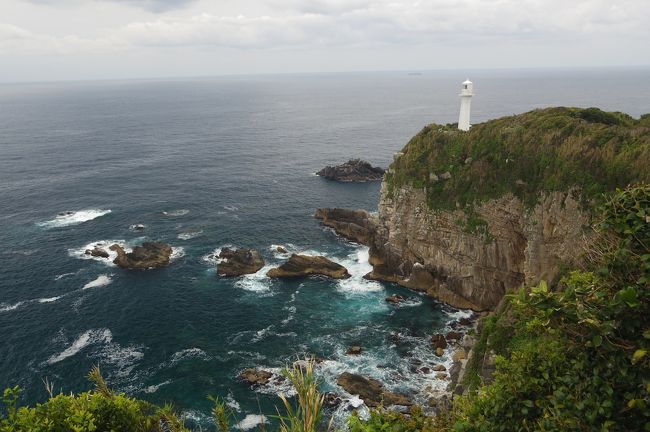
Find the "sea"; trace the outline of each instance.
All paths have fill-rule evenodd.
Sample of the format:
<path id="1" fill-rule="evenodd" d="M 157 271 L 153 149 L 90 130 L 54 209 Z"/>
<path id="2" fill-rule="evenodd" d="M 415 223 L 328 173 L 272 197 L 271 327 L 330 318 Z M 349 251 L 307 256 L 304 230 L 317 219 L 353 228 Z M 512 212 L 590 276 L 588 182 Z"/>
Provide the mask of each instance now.
<path id="1" fill-rule="evenodd" d="M 349 207 L 377 211 L 380 183 L 335 183 L 314 175 L 320 168 L 358 157 L 384 168 L 415 133 L 428 124 L 457 122 L 461 81 L 474 80 L 472 123 L 549 106 L 593 106 L 639 116 L 650 111 L 650 68 L 563 70 L 559 69 L 386 72 L 0 84 L 0 387 L 21 386 L 22 405 L 47 400 L 44 379 L 53 384 L 55 392 L 79 392 L 92 388 L 85 375 L 98 364 L 111 388 L 152 402 L 173 404 L 190 427 L 210 429 L 210 395 L 225 398 L 242 430 L 273 420 L 280 393 L 292 392 L 285 381 L 253 389 L 238 378 L 243 369 L 253 367 L 277 371 L 308 354 L 325 359 L 317 368 L 322 390 L 338 393 L 344 401 L 330 413 L 340 421 L 361 402 L 335 385 L 338 374 L 347 371 L 371 377 L 425 405 L 430 395 L 445 389 L 447 382 L 419 369 L 439 363 L 450 365 L 450 353 L 435 358 L 430 342 L 431 335 L 448 330 L 453 321 L 470 314 L 397 286 L 362 279 L 370 269 L 367 248 L 340 238 L 312 217 L 318 207 Z M 83 252 L 99 243 L 131 246 L 155 239 L 173 245 L 173 260 L 167 268 L 129 272 Z M 353 277 L 342 281 L 324 279 L 270 280 L 264 273 L 287 259 L 290 253 L 323 255 L 347 267 Z M 256 248 L 263 254 L 267 265 L 258 273 L 239 278 L 221 278 L 215 272 L 219 250 L 227 246 Z M 408 300 L 395 307 L 384 300 L 387 295 L 402 294 Z M 359 356 L 345 354 L 352 344 L 364 348 Z"/>

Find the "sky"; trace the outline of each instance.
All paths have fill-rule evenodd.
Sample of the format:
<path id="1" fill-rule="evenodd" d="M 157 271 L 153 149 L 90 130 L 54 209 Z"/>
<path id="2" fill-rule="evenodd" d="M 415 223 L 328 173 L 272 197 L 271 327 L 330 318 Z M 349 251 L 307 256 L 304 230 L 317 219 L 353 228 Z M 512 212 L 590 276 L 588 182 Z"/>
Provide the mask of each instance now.
<path id="1" fill-rule="evenodd" d="M 224 0 L 0 0 L 0 82 L 127 78 L 207 76 L 237 74 L 334 72 L 378 70 L 400 70 L 650 66 L 650 0 Z"/>

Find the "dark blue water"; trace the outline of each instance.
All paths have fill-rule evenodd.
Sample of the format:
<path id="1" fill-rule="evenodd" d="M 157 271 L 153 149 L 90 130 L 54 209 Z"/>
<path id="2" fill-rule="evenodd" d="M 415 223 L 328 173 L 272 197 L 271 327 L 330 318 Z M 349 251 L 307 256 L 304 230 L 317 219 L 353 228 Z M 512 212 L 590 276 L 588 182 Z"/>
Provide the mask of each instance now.
<path id="1" fill-rule="evenodd" d="M 413 134 L 429 122 L 447 123 L 457 121 L 458 88 L 468 73 L 426 72 L 418 76 L 400 73 L 250 77 L 190 80 L 81 82 L 0 86 L 0 387 L 22 385 L 26 404 L 47 398 L 41 380 L 46 376 L 65 392 L 89 389 L 85 375 L 93 364 L 99 364 L 112 387 L 155 402 L 173 402 L 192 421 L 205 422 L 209 409 L 208 394 L 228 397 L 241 418 L 261 411 L 273 414 L 279 387 L 270 386 L 255 392 L 236 378 L 243 367 L 281 367 L 305 352 L 329 358 L 319 370 L 325 389 L 337 390 L 333 381 L 346 369 L 374 376 L 421 402 L 444 383 L 411 370 L 412 358 L 435 363 L 427 342 L 430 335 L 443 328 L 455 313 L 436 302 L 396 287 L 365 281 L 360 277 L 369 270 L 366 249 L 339 239 L 311 217 L 315 209 L 324 205 L 376 209 L 380 184 L 336 184 L 312 175 L 323 166 L 358 156 L 384 167 Z M 649 70 L 604 70 L 600 71 L 476 71 L 468 75 L 475 81 L 473 122 L 551 105 L 597 106 L 638 116 L 650 110 Z M 241 279 L 217 278 L 211 253 L 226 245 L 253 247 L 262 251 L 270 267 L 287 258 L 273 249 L 282 244 L 291 251 L 324 254 L 348 267 L 354 278 L 344 282 L 315 279 L 271 282 L 261 273 Z M 128 272 L 82 255 L 88 246 L 101 241 L 133 245 L 148 239 L 165 241 L 175 247 L 175 259 L 168 268 L 145 272 Z M 396 291 L 413 298 L 402 308 L 387 306 L 383 297 Z M 345 356 L 347 347 L 359 343 L 366 351 L 359 357 Z M 131 231 L 131 224 L 146 224 L 143 233 Z M 77 212 L 67 218 L 55 218 L 62 211 Z"/>

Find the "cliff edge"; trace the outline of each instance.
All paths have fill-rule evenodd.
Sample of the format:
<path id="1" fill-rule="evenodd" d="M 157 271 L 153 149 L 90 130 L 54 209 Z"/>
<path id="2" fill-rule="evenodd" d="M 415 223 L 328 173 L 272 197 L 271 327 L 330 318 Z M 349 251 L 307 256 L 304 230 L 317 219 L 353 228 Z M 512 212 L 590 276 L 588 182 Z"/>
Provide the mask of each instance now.
<path id="1" fill-rule="evenodd" d="M 586 246 L 594 239 L 593 212 L 603 194 L 631 183 L 650 181 L 650 115 L 637 120 L 625 114 L 605 112 L 595 108 L 549 108 L 493 120 L 473 126 L 469 132 L 458 131 L 451 125 L 429 125 L 413 138 L 395 158 L 382 181 L 378 217 L 361 210 L 319 209 L 316 216 L 343 236 L 370 246 L 370 261 L 374 270 L 365 277 L 395 283 L 424 292 L 457 307 L 492 311 L 509 290 L 543 280 L 554 281 L 567 266 L 581 266 Z"/>

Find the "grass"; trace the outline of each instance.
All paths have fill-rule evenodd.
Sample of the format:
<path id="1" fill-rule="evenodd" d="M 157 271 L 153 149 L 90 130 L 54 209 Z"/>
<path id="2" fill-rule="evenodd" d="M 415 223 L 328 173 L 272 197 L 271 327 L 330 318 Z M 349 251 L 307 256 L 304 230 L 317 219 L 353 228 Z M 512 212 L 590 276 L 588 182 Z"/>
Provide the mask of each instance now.
<path id="1" fill-rule="evenodd" d="M 467 132 L 458 131 L 450 125 L 444 126 L 432 124 L 413 137 L 402 151 L 403 155 L 392 164 L 385 177 L 390 197 L 397 188 L 407 185 L 426 190 L 428 206 L 433 209 L 472 209 L 476 204 L 511 193 L 520 198 L 529 208 L 534 206 L 543 192 L 578 190 L 586 207 L 604 192 L 633 183 L 650 180 L 650 114 L 638 120 L 622 113 L 605 112 L 595 108 L 547 108 L 476 124 Z M 452 173 L 451 179 L 434 181 L 432 174 L 439 175 L 446 172 Z M 479 229 L 480 221 L 469 220 L 468 229 Z"/>

